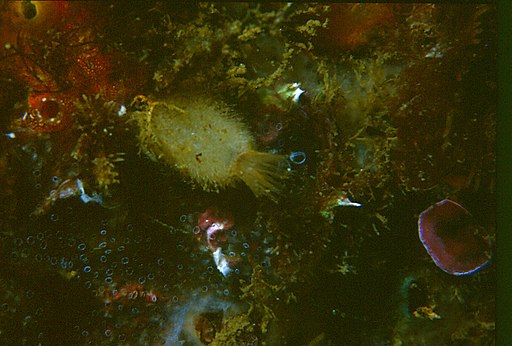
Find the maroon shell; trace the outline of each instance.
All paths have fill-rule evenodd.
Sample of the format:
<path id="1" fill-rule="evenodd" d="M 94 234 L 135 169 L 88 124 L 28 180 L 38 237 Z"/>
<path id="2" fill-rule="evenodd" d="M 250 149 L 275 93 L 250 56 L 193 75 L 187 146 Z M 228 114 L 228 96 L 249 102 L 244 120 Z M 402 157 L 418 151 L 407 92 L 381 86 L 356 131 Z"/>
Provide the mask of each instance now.
<path id="1" fill-rule="evenodd" d="M 476 232 L 479 227 L 470 213 L 462 206 L 450 200 L 445 199 L 428 208 L 420 214 L 418 222 L 419 234 L 420 239 L 437 266 L 446 272 L 453 275 L 466 275 L 474 273 L 489 263 L 491 251 L 491 243 Z"/>

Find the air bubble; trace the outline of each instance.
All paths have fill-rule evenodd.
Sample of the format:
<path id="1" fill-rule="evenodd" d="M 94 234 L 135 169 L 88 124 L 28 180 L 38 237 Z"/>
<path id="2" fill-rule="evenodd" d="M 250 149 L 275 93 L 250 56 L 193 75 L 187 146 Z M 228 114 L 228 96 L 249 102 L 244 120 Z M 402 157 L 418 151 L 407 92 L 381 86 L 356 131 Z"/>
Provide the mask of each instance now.
<path id="1" fill-rule="evenodd" d="M 246 242 L 244 244 L 243 242 L 243 246 L 246 250 L 247 249 L 250 247 L 250 244 Z"/>
<path id="2" fill-rule="evenodd" d="M 113 272 L 114 271 L 110 268 L 109 268 L 105 271 L 105 275 L 108 276 L 112 276 Z"/>
<path id="3" fill-rule="evenodd" d="M 107 337 L 111 337 L 112 333 L 110 329 L 106 329 L 108 330 L 105 330 L 104 335 Z"/>
<path id="4" fill-rule="evenodd" d="M 104 248 L 108 245 L 107 244 L 106 242 L 102 242 L 97 246 L 100 248 Z"/>
<path id="5" fill-rule="evenodd" d="M 57 176 L 53 176 L 52 179 L 51 179 L 54 184 L 57 185 L 61 182 L 61 179 Z"/>
<path id="6" fill-rule="evenodd" d="M 178 264 L 177 267 L 178 270 L 182 270 L 184 266 L 182 264 Z"/>
<path id="7" fill-rule="evenodd" d="M 153 280 L 155 276 L 153 273 L 148 273 L 147 276 L 148 280 Z"/>
<path id="8" fill-rule="evenodd" d="M 92 287 L 92 282 L 91 281 L 87 281 L 86 283 L 85 281 L 85 286 L 88 290 L 89 289 Z"/>
<path id="9" fill-rule="evenodd" d="M 34 237 L 32 236 L 28 236 L 26 239 L 27 244 L 29 245 L 33 245 L 35 242 Z"/>
<path id="10" fill-rule="evenodd" d="M 179 299 L 177 296 L 173 296 L 172 299 L 173 302 L 176 303 L 180 300 Z"/>
<path id="11" fill-rule="evenodd" d="M 160 258 L 157 260 L 157 264 L 160 266 L 162 266 L 165 262 L 166 261 L 162 258 Z"/>
<path id="12" fill-rule="evenodd" d="M 236 255 L 236 253 L 232 251 L 230 251 L 229 254 L 230 257 L 235 257 Z"/>
<path id="13" fill-rule="evenodd" d="M 107 230 L 105 229 L 101 229 L 99 233 L 101 234 L 99 235 L 106 235 L 107 234 Z"/>
<path id="14" fill-rule="evenodd" d="M 208 290 L 208 285 L 207 287 L 206 285 L 202 287 L 202 292 L 207 292 Z"/>
<path id="15" fill-rule="evenodd" d="M 123 257 L 121 260 L 122 263 L 126 265 L 127 264 L 129 263 L 129 258 L 127 257 Z"/>
<path id="16" fill-rule="evenodd" d="M 185 214 L 181 215 L 179 219 L 181 223 L 182 221 L 182 223 L 186 222 L 187 218 L 187 215 L 183 215 Z"/>
<path id="17" fill-rule="evenodd" d="M 89 266 L 85 266 L 83 269 L 84 272 L 89 273 L 91 271 L 91 267 Z"/>
<path id="18" fill-rule="evenodd" d="M 99 257 L 99 259 L 101 263 L 103 263 L 107 262 L 107 257 L 103 255 Z"/>
<path id="19" fill-rule="evenodd" d="M 201 230 L 199 226 L 195 226 L 193 229 L 193 233 L 197 235 L 201 232 Z"/>
<path id="20" fill-rule="evenodd" d="M 55 220 L 56 222 L 59 218 L 57 214 L 51 214 L 50 216 L 50 220 L 55 222 Z"/>
<path id="21" fill-rule="evenodd" d="M 139 277 L 138 281 L 140 284 L 144 284 L 146 280 L 146 278 L 142 276 L 143 277 Z"/>
<path id="22" fill-rule="evenodd" d="M 113 280 L 112 277 L 107 277 L 104 279 L 105 283 L 109 284 L 112 283 Z"/>
<path id="23" fill-rule="evenodd" d="M 223 293 L 225 297 L 226 296 L 229 296 L 229 292 L 230 293 L 228 289 L 224 289 Z"/>
<path id="24" fill-rule="evenodd" d="M 301 165 L 305 163 L 306 161 L 306 155 L 304 152 L 300 152 L 300 151 L 298 152 L 292 152 L 289 156 L 290 161 L 298 165 Z"/>
<path id="25" fill-rule="evenodd" d="M 130 267 L 125 270 L 126 275 L 130 276 L 134 273 L 134 269 Z"/>
<path id="26" fill-rule="evenodd" d="M 117 252 L 121 252 L 125 250 L 125 246 L 121 246 L 123 245 L 119 246 L 117 250 L 119 251 Z"/>
<path id="27" fill-rule="evenodd" d="M 135 307 L 134 306 L 131 310 L 132 314 L 138 314 L 139 310 Z"/>
<path id="28" fill-rule="evenodd" d="M 110 249 L 108 249 L 104 251 L 104 254 L 108 254 L 106 255 L 110 254 L 112 250 Z"/>
<path id="29" fill-rule="evenodd" d="M 237 231 L 233 229 L 231 232 L 232 237 L 233 236 L 237 236 Z"/>

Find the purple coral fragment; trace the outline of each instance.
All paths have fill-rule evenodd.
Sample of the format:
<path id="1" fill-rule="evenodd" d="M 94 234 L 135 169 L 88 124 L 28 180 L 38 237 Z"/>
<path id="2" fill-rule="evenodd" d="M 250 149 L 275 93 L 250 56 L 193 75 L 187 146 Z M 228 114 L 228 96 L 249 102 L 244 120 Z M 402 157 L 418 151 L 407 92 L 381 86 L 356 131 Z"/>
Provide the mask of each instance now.
<path id="1" fill-rule="evenodd" d="M 433 205 L 421 213 L 418 220 L 419 236 L 425 248 L 437 266 L 447 273 L 459 276 L 471 274 L 479 270 L 489 263 L 491 255 L 491 241 L 483 238 L 478 232 L 479 226 L 469 212 L 462 206 L 448 199 L 445 199 Z"/>

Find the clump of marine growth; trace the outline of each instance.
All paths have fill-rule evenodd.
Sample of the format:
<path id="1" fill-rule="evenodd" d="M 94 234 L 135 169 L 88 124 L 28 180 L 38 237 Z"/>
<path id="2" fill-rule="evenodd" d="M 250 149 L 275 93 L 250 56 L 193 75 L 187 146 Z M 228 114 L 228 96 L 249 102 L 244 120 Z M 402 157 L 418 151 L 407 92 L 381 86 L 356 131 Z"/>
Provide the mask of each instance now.
<path id="1" fill-rule="evenodd" d="M 186 95 L 172 98 L 152 104 L 148 111 L 134 112 L 134 119 L 138 122 L 140 129 L 139 139 L 141 146 L 148 156 L 156 160 L 161 159 L 180 170 L 184 175 L 189 177 L 207 191 L 215 191 L 234 184 L 238 180 L 242 180 L 253 192 L 256 196 L 267 196 L 275 200 L 279 192 L 278 184 L 285 172 L 281 163 L 284 156 L 255 150 L 252 137 L 246 125 L 235 117 L 232 110 L 225 104 L 198 95 Z"/>

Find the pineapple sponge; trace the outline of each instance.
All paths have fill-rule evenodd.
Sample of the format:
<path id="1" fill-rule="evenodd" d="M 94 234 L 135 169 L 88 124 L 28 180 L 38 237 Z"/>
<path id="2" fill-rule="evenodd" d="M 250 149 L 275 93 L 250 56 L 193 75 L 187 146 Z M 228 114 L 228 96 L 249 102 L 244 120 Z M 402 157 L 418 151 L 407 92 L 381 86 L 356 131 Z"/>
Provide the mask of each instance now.
<path id="1" fill-rule="evenodd" d="M 278 192 L 278 182 L 285 172 L 280 163 L 284 156 L 254 150 L 252 137 L 247 127 L 233 116 L 232 111 L 225 105 L 203 97 L 191 96 L 188 97 L 178 97 L 162 102 L 156 103 L 150 112 L 139 112 L 134 115 L 139 124 L 140 130 L 139 140 L 144 150 L 153 158 L 163 160 L 177 168 L 207 191 L 215 191 L 241 180 L 249 186 L 256 196 L 264 196 L 275 197 Z"/>

